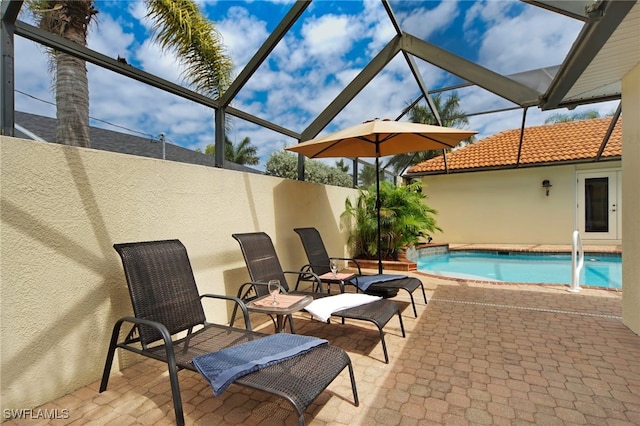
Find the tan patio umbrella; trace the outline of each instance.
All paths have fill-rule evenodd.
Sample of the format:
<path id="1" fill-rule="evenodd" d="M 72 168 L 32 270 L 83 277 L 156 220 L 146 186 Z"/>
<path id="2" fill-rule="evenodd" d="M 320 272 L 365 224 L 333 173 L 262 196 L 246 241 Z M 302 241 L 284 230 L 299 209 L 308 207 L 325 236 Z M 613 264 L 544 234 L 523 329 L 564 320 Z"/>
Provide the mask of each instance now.
<path id="1" fill-rule="evenodd" d="M 287 150 L 299 153 L 311 158 L 350 157 L 375 157 L 377 201 L 376 205 L 378 220 L 378 271 L 382 274 L 382 257 L 380 247 L 381 242 L 380 229 L 379 172 L 379 157 L 430 150 L 451 148 L 455 146 L 461 141 L 477 133 L 473 131 L 416 123 L 376 119 L 323 136 L 286 148 Z"/>

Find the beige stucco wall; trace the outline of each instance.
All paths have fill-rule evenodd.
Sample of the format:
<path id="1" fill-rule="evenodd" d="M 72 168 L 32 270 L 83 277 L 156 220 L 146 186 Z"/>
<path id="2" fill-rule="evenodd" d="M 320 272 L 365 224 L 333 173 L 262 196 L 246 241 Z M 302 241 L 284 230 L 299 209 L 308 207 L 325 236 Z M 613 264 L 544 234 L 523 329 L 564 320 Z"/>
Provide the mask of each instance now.
<path id="1" fill-rule="evenodd" d="M 640 191 L 638 187 L 640 182 L 640 121 L 636 118 L 640 117 L 640 63 L 623 79 L 622 92 L 622 108 L 624 116 L 622 133 L 623 143 L 623 182 L 622 193 L 624 202 L 622 231 L 623 235 L 623 262 L 622 266 L 623 288 L 623 322 L 636 333 L 640 335 Z"/>
<path id="2" fill-rule="evenodd" d="M 356 195 L 355 190 L 286 180 L 278 178 L 51 144 L 0 137 L 1 226 L 0 230 L 1 304 L 0 323 L 2 408 L 31 408 L 99 379 L 113 324 L 117 318 L 132 313 L 119 258 L 111 246 L 117 242 L 178 238 L 187 246 L 200 292 L 235 294 L 238 286 L 248 278 L 239 246 L 230 234 L 237 232 L 265 231 L 273 238 L 284 269 L 297 269 L 307 262 L 294 226 L 315 226 L 321 231 L 330 251 L 336 254 L 345 249 L 346 231 L 339 224 L 345 198 Z M 211 320 L 225 320 L 229 312 L 224 306 L 208 307 L 206 312 Z"/>
<path id="3" fill-rule="evenodd" d="M 595 165 L 575 165 L 539 167 L 427 176 L 423 177 L 424 186 L 423 191 L 428 197 L 427 204 L 438 211 L 437 221 L 443 232 L 434 234 L 434 242 L 461 243 L 561 244 L 570 244 L 572 232 L 575 228 L 576 172 L 606 168 L 615 169 L 620 167 L 619 160 Z M 553 184 L 547 197 L 541 185 L 546 178 Z"/>

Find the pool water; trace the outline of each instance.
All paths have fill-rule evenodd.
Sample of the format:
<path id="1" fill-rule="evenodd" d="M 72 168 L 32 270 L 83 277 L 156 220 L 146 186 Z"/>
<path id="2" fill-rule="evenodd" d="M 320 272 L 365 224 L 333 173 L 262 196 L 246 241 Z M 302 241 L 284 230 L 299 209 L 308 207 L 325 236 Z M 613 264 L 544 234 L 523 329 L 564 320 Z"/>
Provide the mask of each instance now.
<path id="1" fill-rule="evenodd" d="M 507 252 L 453 251 L 444 254 L 426 255 L 420 255 L 415 259 L 418 271 L 438 275 L 461 278 L 513 282 L 571 284 L 571 254 L 534 254 Z M 621 256 L 585 254 L 585 260 L 579 281 L 580 285 L 614 288 L 621 288 Z"/>

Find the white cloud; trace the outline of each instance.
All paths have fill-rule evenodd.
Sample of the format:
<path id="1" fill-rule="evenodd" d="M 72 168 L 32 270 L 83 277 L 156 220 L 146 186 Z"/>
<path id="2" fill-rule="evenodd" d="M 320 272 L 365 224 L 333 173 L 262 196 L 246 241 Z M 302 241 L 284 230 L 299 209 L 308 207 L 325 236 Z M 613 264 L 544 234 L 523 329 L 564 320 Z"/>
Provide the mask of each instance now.
<path id="1" fill-rule="evenodd" d="M 398 19 L 401 23 L 401 28 L 405 31 L 421 39 L 425 40 L 438 31 L 451 25 L 451 24 L 459 14 L 458 5 L 458 1 L 441 1 L 435 8 L 429 9 L 426 7 L 416 7 L 409 13 L 403 12 L 398 14 Z M 434 2 L 425 2 L 425 5 L 433 6 Z"/>
<path id="2" fill-rule="evenodd" d="M 55 117 L 55 100 L 52 85 L 53 78 L 48 70 L 48 56 L 44 47 L 35 43 L 20 37 L 15 37 L 15 88 L 20 92 L 15 94 L 15 109 L 19 111 L 27 112 L 35 114 L 39 114 L 50 117 Z"/>
<path id="3" fill-rule="evenodd" d="M 341 57 L 351 49 L 352 43 L 356 40 L 362 29 L 359 21 L 346 15 L 339 15 L 329 14 L 305 21 L 302 28 L 301 33 L 303 37 L 304 48 L 308 50 L 310 56 L 317 56 L 321 60 L 331 57 L 332 58 Z"/>
<path id="4" fill-rule="evenodd" d="M 495 15 L 487 21 L 489 26 L 483 37 L 479 53 L 479 64 L 498 72 L 508 74 L 549 66 L 561 64 L 582 26 L 581 22 L 532 6 L 525 9 L 523 13 L 517 16 L 494 21 Z"/>
<path id="5" fill-rule="evenodd" d="M 232 58 L 236 67 L 236 74 L 240 72 L 242 69 L 268 37 L 269 35 L 266 28 L 267 23 L 258 19 L 254 16 L 250 15 L 247 9 L 242 7 L 234 7 L 229 10 L 227 17 L 215 25 L 222 35 L 224 44 L 228 50 L 227 52 Z"/>
<path id="6" fill-rule="evenodd" d="M 101 17 L 99 25 L 95 25 L 91 26 L 87 41 L 88 47 L 107 56 L 111 57 L 115 59 L 119 55 L 124 57 L 128 56 L 128 52 L 131 46 L 135 41 L 134 34 L 125 32 L 122 23 L 115 20 L 109 14 Z"/>
<path id="7" fill-rule="evenodd" d="M 326 2 L 314 2 L 240 92 L 232 106 L 298 132 L 304 130 L 348 85 L 396 33 L 379 0 L 367 0 L 362 3 L 345 2 L 329 9 Z M 464 35 L 469 49 L 476 49 L 482 65 L 500 72 L 510 73 L 561 63 L 580 28 L 580 24 L 551 12 L 517 2 L 488 1 L 471 5 L 465 17 Z M 213 110 L 99 68 L 89 65 L 91 108 L 91 115 L 151 135 L 166 133 L 169 140 L 186 147 L 202 149 L 213 140 Z M 117 17 L 102 12 L 98 15 L 99 25 L 92 28 L 89 38 L 91 47 L 111 57 L 123 55 L 146 71 L 179 84 L 181 68 L 172 53 L 165 53 L 149 39 L 150 22 L 145 19 L 146 9 L 143 1 L 122 2 L 123 13 Z M 395 118 L 420 92 L 402 55 L 398 55 L 355 98 L 329 125 L 327 132 L 375 117 Z M 275 28 L 276 22 L 268 22 L 252 12 L 253 1 L 240 6 L 231 7 L 225 17 L 216 21 L 238 73 L 268 37 L 267 28 Z M 36 44 L 17 37 L 16 42 L 16 88 L 38 97 L 52 101 L 45 55 Z M 405 30 L 423 39 L 449 27 L 458 14 L 460 2 L 447 1 L 437 4 L 424 2 L 431 10 L 424 7 L 396 14 Z M 294 142 L 290 138 L 231 117 L 233 127 L 229 136 L 235 141 L 249 136 L 264 161 L 270 153 Z M 506 129 L 519 128 L 522 118 L 522 110 L 471 117 L 469 128 L 480 131 L 482 137 Z M 472 112 L 509 106 L 509 102 L 478 88 L 460 90 L 462 109 Z M 420 71 L 428 88 L 441 87 L 453 79 L 445 72 L 417 59 Z M 55 107 L 17 93 L 16 109 L 55 116 Z M 527 125 L 541 124 L 548 114 L 531 107 L 527 115 Z M 607 113 L 616 107 L 597 107 Z M 478 23 L 488 30 L 477 33 Z M 526 10 L 517 16 L 514 10 Z"/>

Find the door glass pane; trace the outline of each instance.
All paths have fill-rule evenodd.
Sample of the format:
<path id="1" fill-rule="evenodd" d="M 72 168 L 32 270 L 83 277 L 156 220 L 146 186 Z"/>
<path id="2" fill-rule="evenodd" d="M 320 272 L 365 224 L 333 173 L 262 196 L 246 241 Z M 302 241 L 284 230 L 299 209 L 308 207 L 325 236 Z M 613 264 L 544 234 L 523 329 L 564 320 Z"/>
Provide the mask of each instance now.
<path id="1" fill-rule="evenodd" d="M 609 232 L 609 217 L 608 213 L 609 203 L 609 186 L 608 177 L 602 177 L 598 178 L 591 178 L 585 179 L 585 232 Z"/>

